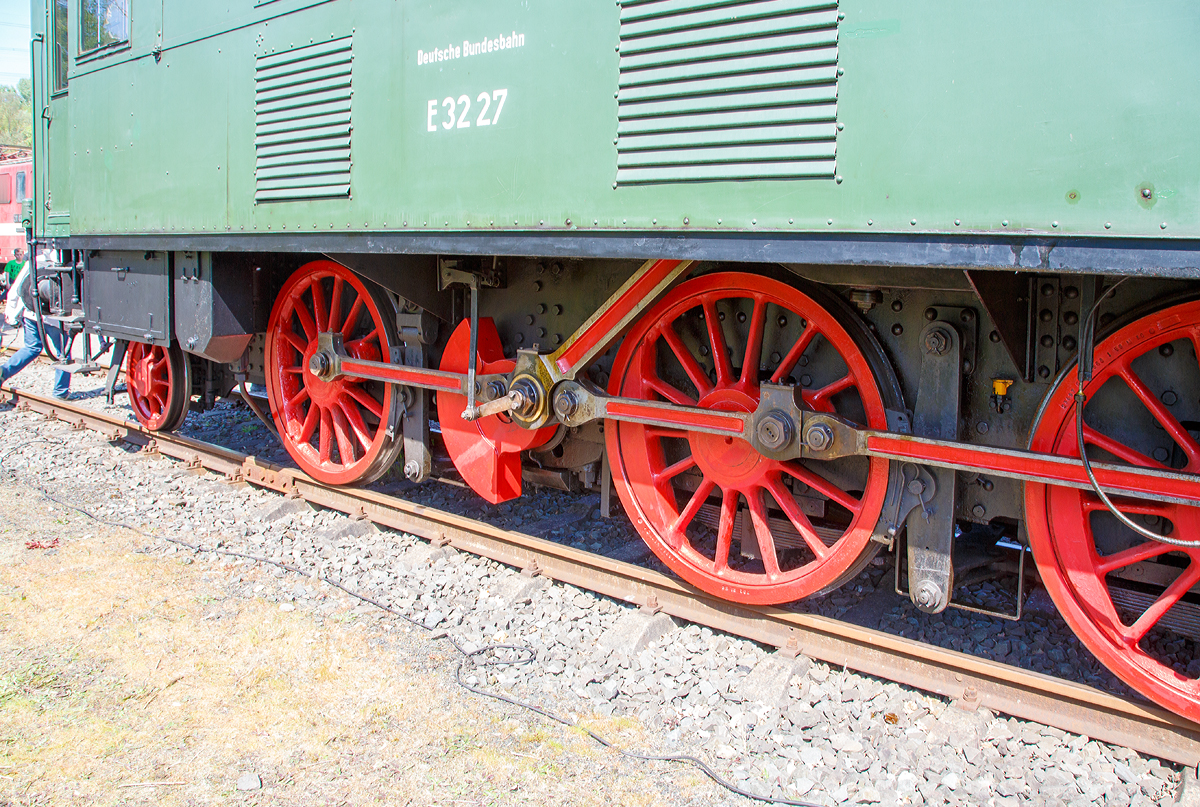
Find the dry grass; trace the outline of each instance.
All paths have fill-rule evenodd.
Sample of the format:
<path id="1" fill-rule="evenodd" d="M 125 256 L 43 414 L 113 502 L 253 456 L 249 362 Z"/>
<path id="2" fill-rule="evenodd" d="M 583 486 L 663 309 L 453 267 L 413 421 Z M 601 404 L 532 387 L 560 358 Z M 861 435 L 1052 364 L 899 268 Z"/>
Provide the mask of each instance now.
<path id="1" fill-rule="evenodd" d="M 345 600 L 327 620 L 302 610 L 288 612 L 263 599 L 232 596 L 225 583 L 234 567 L 186 563 L 137 553 L 141 538 L 56 512 L 30 490 L 0 489 L 0 805 L 135 805 L 284 804 L 288 805 L 561 804 L 659 804 L 694 795 L 714 797 L 713 789 L 689 772 L 624 761 L 575 732 L 465 693 L 451 682 L 453 657 L 445 647 L 398 626 L 388 634 L 373 620 L 364 628 L 348 617 Z M 633 720 L 601 720 L 588 725 L 636 745 L 643 734 Z M 235 781 L 246 770 L 261 774 L 265 789 L 239 793 Z M 25 550 L 25 542 L 36 536 L 60 537 L 60 550 Z"/>

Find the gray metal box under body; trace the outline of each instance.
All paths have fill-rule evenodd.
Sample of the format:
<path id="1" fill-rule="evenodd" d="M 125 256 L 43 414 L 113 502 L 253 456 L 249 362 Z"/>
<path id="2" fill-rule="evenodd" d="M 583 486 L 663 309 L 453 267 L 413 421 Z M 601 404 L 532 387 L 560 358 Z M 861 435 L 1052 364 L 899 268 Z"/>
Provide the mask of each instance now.
<path id="1" fill-rule="evenodd" d="M 211 253 L 181 252 L 175 254 L 174 269 L 175 329 L 182 348 L 186 351 L 220 363 L 230 363 L 238 361 L 250 343 L 255 330 L 253 286 L 254 282 L 254 268 L 245 262 L 214 266 Z"/>
<path id="2" fill-rule="evenodd" d="M 84 303 L 89 330 L 106 337 L 143 342 L 166 346 L 171 341 L 170 272 L 170 255 L 166 252 L 131 252 L 95 251 L 88 254 L 83 287 Z"/>

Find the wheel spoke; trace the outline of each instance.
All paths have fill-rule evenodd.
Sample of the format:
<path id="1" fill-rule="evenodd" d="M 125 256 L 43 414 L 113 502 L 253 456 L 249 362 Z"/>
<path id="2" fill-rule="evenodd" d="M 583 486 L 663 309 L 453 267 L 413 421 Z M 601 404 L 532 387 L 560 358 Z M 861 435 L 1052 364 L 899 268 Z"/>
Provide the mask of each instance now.
<path id="1" fill-rule="evenodd" d="M 817 333 L 815 326 L 810 321 L 804 329 L 797 340 L 771 376 L 770 383 L 777 384 L 793 370 L 804 352 L 808 347 Z"/>
<path id="2" fill-rule="evenodd" d="M 1150 467 L 1166 468 L 1167 466 L 1097 431 L 1085 423 L 1083 428 L 1085 442 L 1111 454 L 1120 459 L 1135 465 Z"/>
<path id="3" fill-rule="evenodd" d="M 679 461 L 659 472 L 654 474 L 656 482 L 664 482 L 673 479 L 698 464 L 693 456 L 689 456 Z"/>
<path id="4" fill-rule="evenodd" d="M 285 340 L 290 344 L 303 356 L 308 347 L 308 343 L 298 335 L 289 329 L 286 329 L 282 331 Z"/>
<path id="5" fill-rule="evenodd" d="M 828 401 L 833 396 L 845 390 L 855 386 L 856 382 L 852 374 L 848 374 L 816 391 L 803 393 L 804 402 L 817 411 L 833 411 Z"/>
<path id="6" fill-rule="evenodd" d="M 345 350 L 353 356 L 354 351 L 360 349 L 372 340 L 379 341 L 379 332 L 377 328 L 361 338 L 345 344 Z"/>
<path id="7" fill-rule="evenodd" d="M 327 331 L 340 330 L 342 323 L 340 319 L 341 309 L 341 301 L 344 285 L 343 277 L 337 276 L 334 279 L 328 312 Z"/>
<path id="8" fill-rule="evenodd" d="M 370 431 L 357 408 L 352 401 L 339 400 L 338 405 L 350 426 L 353 433 L 364 451 L 370 448 L 372 441 Z"/>
<path id="9" fill-rule="evenodd" d="M 1128 628 L 1127 636 L 1135 643 L 1141 640 L 1150 629 L 1159 622 L 1162 618 L 1200 579 L 1200 563 L 1193 561 L 1167 588 L 1159 598 Z"/>
<path id="10" fill-rule="evenodd" d="M 1098 574 L 1102 577 L 1113 571 L 1165 554 L 1173 549 L 1169 544 L 1153 541 L 1148 541 L 1144 543 L 1101 558 L 1096 567 Z"/>
<path id="11" fill-rule="evenodd" d="M 671 547 L 676 550 L 686 539 L 686 528 L 694 519 L 715 487 L 715 483 L 705 477 L 692 496 L 683 510 L 668 529 L 666 537 Z"/>
<path id="12" fill-rule="evenodd" d="M 293 408 L 301 404 L 309 398 L 309 393 L 307 387 L 302 387 L 297 393 L 288 400 L 286 406 L 289 408 Z"/>
<path id="13" fill-rule="evenodd" d="M 329 327 L 329 319 L 325 304 L 322 281 L 321 276 L 314 276 L 311 285 L 311 292 L 316 325 L 320 332 L 326 332 Z"/>
<path id="14" fill-rule="evenodd" d="M 728 569 L 729 557 L 731 551 L 732 539 L 739 495 L 737 491 L 732 489 L 723 490 L 723 496 L 718 525 L 718 534 L 714 558 L 714 569 L 717 574 Z"/>
<path id="15" fill-rule="evenodd" d="M 1189 333 L 1189 338 L 1192 343 L 1194 353 L 1197 359 L 1200 360 L 1200 328 L 1193 328 Z"/>
<path id="16" fill-rule="evenodd" d="M 320 409 L 315 404 L 310 406 L 302 425 L 299 434 L 296 439 L 296 443 L 308 443 L 317 427 L 320 420 Z"/>
<path id="17" fill-rule="evenodd" d="M 363 306 L 362 296 L 358 296 L 352 305 L 341 330 L 343 338 L 348 338 L 356 325 Z"/>
<path id="18" fill-rule="evenodd" d="M 763 563 L 766 576 L 770 580 L 776 580 L 780 574 L 780 570 L 777 551 L 762 498 L 763 490 L 759 488 L 746 496 L 752 522 L 757 540 L 760 556 Z"/>
<path id="19" fill-rule="evenodd" d="M 656 376 L 651 378 L 646 379 L 646 383 L 649 388 L 656 392 L 669 402 L 682 406 L 696 406 L 697 402 L 681 391 Z"/>
<path id="20" fill-rule="evenodd" d="M 298 375 L 302 375 L 304 371 L 304 368 L 299 366 L 289 366 L 284 368 L 280 371 L 286 374 Z"/>
<path id="21" fill-rule="evenodd" d="M 318 456 L 321 463 L 328 463 L 331 461 L 332 439 L 332 418 L 328 411 L 324 409 L 320 409 L 320 420 L 318 446 Z"/>
<path id="22" fill-rule="evenodd" d="M 764 297 L 756 297 L 752 314 L 743 361 L 741 378 L 739 382 L 743 389 L 758 387 L 758 375 L 762 352 L 767 304 Z"/>
<path id="23" fill-rule="evenodd" d="M 1164 503 L 1141 500 L 1126 500 L 1118 497 L 1114 503 L 1122 513 L 1130 514 L 1156 516 L 1166 519 L 1171 519 L 1174 511 L 1173 506 Z M 1086 515 L 1095 512 L 1109 512 L 1107 507 L 1092 491 L 1083 491 L 1083 508 Z"/>
<path id="24" fill-rule="evenodd" d="M 318 330 L 312 316 L 306 308 L 302 299 L 298 298 L 294 302 L 293 310 L 297 319 L 300 323 L 309 343 L 315 340 L 318 332 Z"/>
<path id="25" fill-rule="evenodd" d="M 1200 445 L 1150 389 L 1144 383 L 1128 363 L 1118 373 L 1160 424 L 1187 455 L 1189 468 L 1200 464 Z"/>
<path id="26" fill-rule="evenodd" d="M 861 500 L 855 498 L 818 474 L 797 462 L 786 462 L 783 466 L 785 472 L 802 482 L 856 515 L 861 511 Z"/>
<path id="27" fill-rule="evenodd" d="M 776 478 L 768 482 L 768 488 L 773 498 L 818 560 L 824 559 L 830 552 L 829 548 L 816 532 L 809 518 L 803 512 L 794 498 L 780 479 Z"/>
<path id="28" fill-rule="evenodd" d="M 357 453 L 350 435 L 350 428 L 343 413 L 340 408 L 331 408 L 330 415 L 339 452 L 340 464 L 345 465 L 351 465 L 357 461 Z"/>
<path id="29" fill-rule="evenodd" d="M 713 300 L 707 300 L 702 304 L 713 357 L 717 375 L 717 386 L 726 386 L 731 385 L 733 375 L 727 345 L 725 339 L 722 325 Z"/>
<path id="30" fill-rule="evenodd" d="M 662 328 L 662 336 L 681 365 L 692 384 L 696 387 L 698 395 L 702 397 L 709 393 L 713 388 L 711 383 L 696 359 L 683 342 L 670 323 Z"/>
<path id="31" fill-rule="evenodd" d="M 372 397 L 366 390 L 357 385 L 348 385 L 345 391 L 358 403 L 378 419 L 382 419 L 383 411 L 383 405 Z"/>

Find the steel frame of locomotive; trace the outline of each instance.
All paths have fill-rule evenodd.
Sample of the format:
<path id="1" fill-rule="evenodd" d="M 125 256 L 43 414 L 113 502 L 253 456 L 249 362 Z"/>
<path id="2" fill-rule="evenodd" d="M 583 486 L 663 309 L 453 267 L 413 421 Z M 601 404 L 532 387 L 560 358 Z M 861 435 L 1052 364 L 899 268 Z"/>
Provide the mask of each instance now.
<path id="1" fill-rule="evenodd" d="M 32 241 L 62 250 L 74 272 L 76 316 L 91 333 L 120 341 L 133 411 L 146 427 L 165 431 L 245 382 L 264 383 L 280 438 L 302 471 L 331 484 L 364 484 L 396 464 L 416 482 L 449 468 L 493 504 L 521 495 L 524 482 L 573 489 L 614 486 L 639 533 L 669 568 L 698 588 L 741 603 L 784 603 L 841 585 L 884 547 L 897 547 L 912 602 L 931 613 L 949 607 L 956 586 L 988 576 L 1025 577 L 1002 544 L 1029 546 L 1042 581 L 1082 641 L 1130 686 L 1183 716 L 1200 721 L 1195 609 L 1200 601 L 1200 301 L 1200 155 L 1191 138 L 1200 120 L 1200 70 L 1189 57 L 1200 23 L 1183 2 L 1130 14 L 1124 2 L 966 9 L 931 0 L 897 9 L 876 0 L 636 0 L 608 3 L 279 0 L 113 4 L 34 0 L 35 202 L 26 217 Z M 1129 42 L 1153 39 L 1154 65 Z"/>

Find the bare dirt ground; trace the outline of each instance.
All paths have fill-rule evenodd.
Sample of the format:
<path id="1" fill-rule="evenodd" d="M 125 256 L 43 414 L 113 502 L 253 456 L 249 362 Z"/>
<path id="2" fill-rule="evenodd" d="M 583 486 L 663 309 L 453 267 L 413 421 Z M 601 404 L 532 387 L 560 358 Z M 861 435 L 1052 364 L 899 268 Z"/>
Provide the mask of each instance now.
<path id="1" fill-rule="evenodd" d="M 730 798 L 692 769 L 631 761 L 595 745 L 576 729 L 563 728 L 525 711 L 467 693 L 453 681 L 458 655 L 449 645 L 392 619 L 381 619 L 331 588 L 319 607 L 305 610 L 231 593 L 234 582 L 277 582 L 266 569 L 147 554 L 144 536 L 104 526 L 47 501 L 38 491 L 0 484 L 0 806 L 87 805 L 322 805 L 710 804 Z M 627 720 L 588 723 L 635 748 L 642 736 L 638 723 Z"/>

